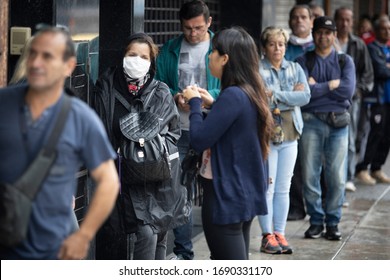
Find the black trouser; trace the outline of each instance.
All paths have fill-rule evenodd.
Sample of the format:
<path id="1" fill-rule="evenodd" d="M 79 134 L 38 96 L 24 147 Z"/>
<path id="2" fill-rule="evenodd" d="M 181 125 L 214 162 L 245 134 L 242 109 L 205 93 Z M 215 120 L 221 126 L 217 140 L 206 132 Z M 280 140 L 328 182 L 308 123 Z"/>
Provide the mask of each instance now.
<path id="1" fill-rule="evenodd" d="M 382 165 L 384 165 L 390 149 L 390 104 L 375 104 L 371 106 L 370 113 L 370 131 L 368 137 L 366 148 L 363 160 L 357 164 L 356 169 L 356 173 L 357 173 L 363 170 L 366 170 L 370 167 L 371 172 L 373 172 L 381 169 Z"/>
<path id="2" fill-rule="evenodd" d="M 297 160 L 294 168 L 294 172 L 293 176 L 291 180 L 290 194 L 290 205 L 289 209 L 288 220 L 297 220 L 304 219 L 306 215 L 305 207 L 304 203 L 303 194 L 303 185 L 300 165 L 299 156 L 299 148 L 298 151 Z"/>
<path id="3" fill-rule="evenodd" d="M 200 184 L 202 185 L 203 189 L 202 219 L 203 227 L 207 243 L 211 253 L 211 258 L 218 260 L 245 260 L 249 259 L 249 252 L 250 230 L 252 220 L 233 224 L 221 225 L 217 225 L 212 222 L 212 215 L 215 204 L 215 195 L 212 180 L 205 179 L 201 177 Z"/>

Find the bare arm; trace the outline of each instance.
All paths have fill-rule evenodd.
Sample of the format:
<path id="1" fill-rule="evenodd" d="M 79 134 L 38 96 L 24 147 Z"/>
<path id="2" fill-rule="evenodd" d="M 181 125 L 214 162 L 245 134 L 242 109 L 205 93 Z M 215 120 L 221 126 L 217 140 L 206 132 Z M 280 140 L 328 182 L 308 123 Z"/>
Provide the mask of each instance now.
<path id="1" fill-rule="evenodd" d="M 88 252 L 90 242 L 93 238 L 100 227 L 106 219 L 112 210 L 119 190 L 119 182 L 117 172 L 113 160 L 108 160 L 101 164 L 91 172 L 92 178 L 96 181 L 97 186 L 87 213 L 84 220 L 81 225 L 79 230 L 68 237 L 63 243 L 60 249 L 58 256 L 59 259 L 81 259 L 85 258 Z"/>

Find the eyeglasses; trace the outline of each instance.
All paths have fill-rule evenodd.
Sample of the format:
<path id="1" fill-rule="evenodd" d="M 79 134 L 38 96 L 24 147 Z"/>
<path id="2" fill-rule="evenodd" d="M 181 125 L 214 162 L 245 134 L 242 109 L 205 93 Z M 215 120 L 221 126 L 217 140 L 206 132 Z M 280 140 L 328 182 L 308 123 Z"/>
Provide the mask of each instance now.
<path id="1" fill-rule="evenodd" d="M 205 25 L 200 26 L 192 27 L 192 28 L 187 26 L 183 26 L 183 32 L 186 34 L 192 34 L 193 32 L 199 34 L 199 33 L 203 33 L 207 28 L 207 26 Z"/>

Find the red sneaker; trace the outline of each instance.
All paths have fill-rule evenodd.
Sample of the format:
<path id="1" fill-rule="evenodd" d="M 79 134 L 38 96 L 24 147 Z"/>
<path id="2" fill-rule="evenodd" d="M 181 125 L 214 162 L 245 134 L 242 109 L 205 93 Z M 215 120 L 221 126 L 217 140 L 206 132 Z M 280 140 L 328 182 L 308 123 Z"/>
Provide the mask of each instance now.
<path id="1" fill-rule="evenodd" d="M 263 236 L 262 242 L 260 250 L 262 252 L 270 254 L 281 254 L 282 250 L 282 249 L 279 245 L 278 241 L 275 239 L 275 235 L 273 234 L 267 234 Z"/>
<path id="2" fill-rule="evenodd" d="M 275 238 L 282 250 L 281 251 L 282 254 L 292 254 L 292 249 L 289 245 L 286 239 L 282 234 L 276 232 L 274 233 L 275 237 Z"/>

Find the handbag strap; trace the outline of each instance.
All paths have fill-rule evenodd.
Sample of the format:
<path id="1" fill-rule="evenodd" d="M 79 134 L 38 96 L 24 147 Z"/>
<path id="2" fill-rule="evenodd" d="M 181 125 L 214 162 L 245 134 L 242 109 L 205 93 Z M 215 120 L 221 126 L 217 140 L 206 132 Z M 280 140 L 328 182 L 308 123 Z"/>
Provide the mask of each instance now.
<path id="1" fill-rule="evenodd" d="M 115 91 L 115 97 L 124 105 L 127 110 L 131 112 L 131 109 L 132 107 L 128 101 L 117 91 Z M 150 102 L 152 98 L 160 83 L 160 81 L 157 81 L 157 85 L 154 87 L 150 93 L 146 98 L 144 103 L 143 104 L 143 109 L 146 109 Z"/>
<path id="2" fill-rule="evenodd" d="M 276 98 L 272 97 L 272 102 L 274 105 L 275 106 L 271 113 L 272 113 L 272 115 L 274 119 L 275 124 L 280 125 L 282 124 L 282 119 L 280 110 L 278 106 L 278 102 L 277 102 Z M 278 112 L 278 113 L 275 112 L 279 111 Z"/>
<path id="3" fill-rule="evenodd" d="M 64 93 L 64 99 L 60 111 L 57 116 L 55 125 L 52 130 L 47 143 L 40 151 L 34 160 L 20 178 L 14 183 L 15 187 L 21 191 L 28 197 L 33 200 L 36 194 L 40 188 L 50 169 L 56 158 L 57 154 L 56 147 L 60 136 L 66 122 L 67 116 L 70 110 L 71 106 L 71 98 Z"/>

